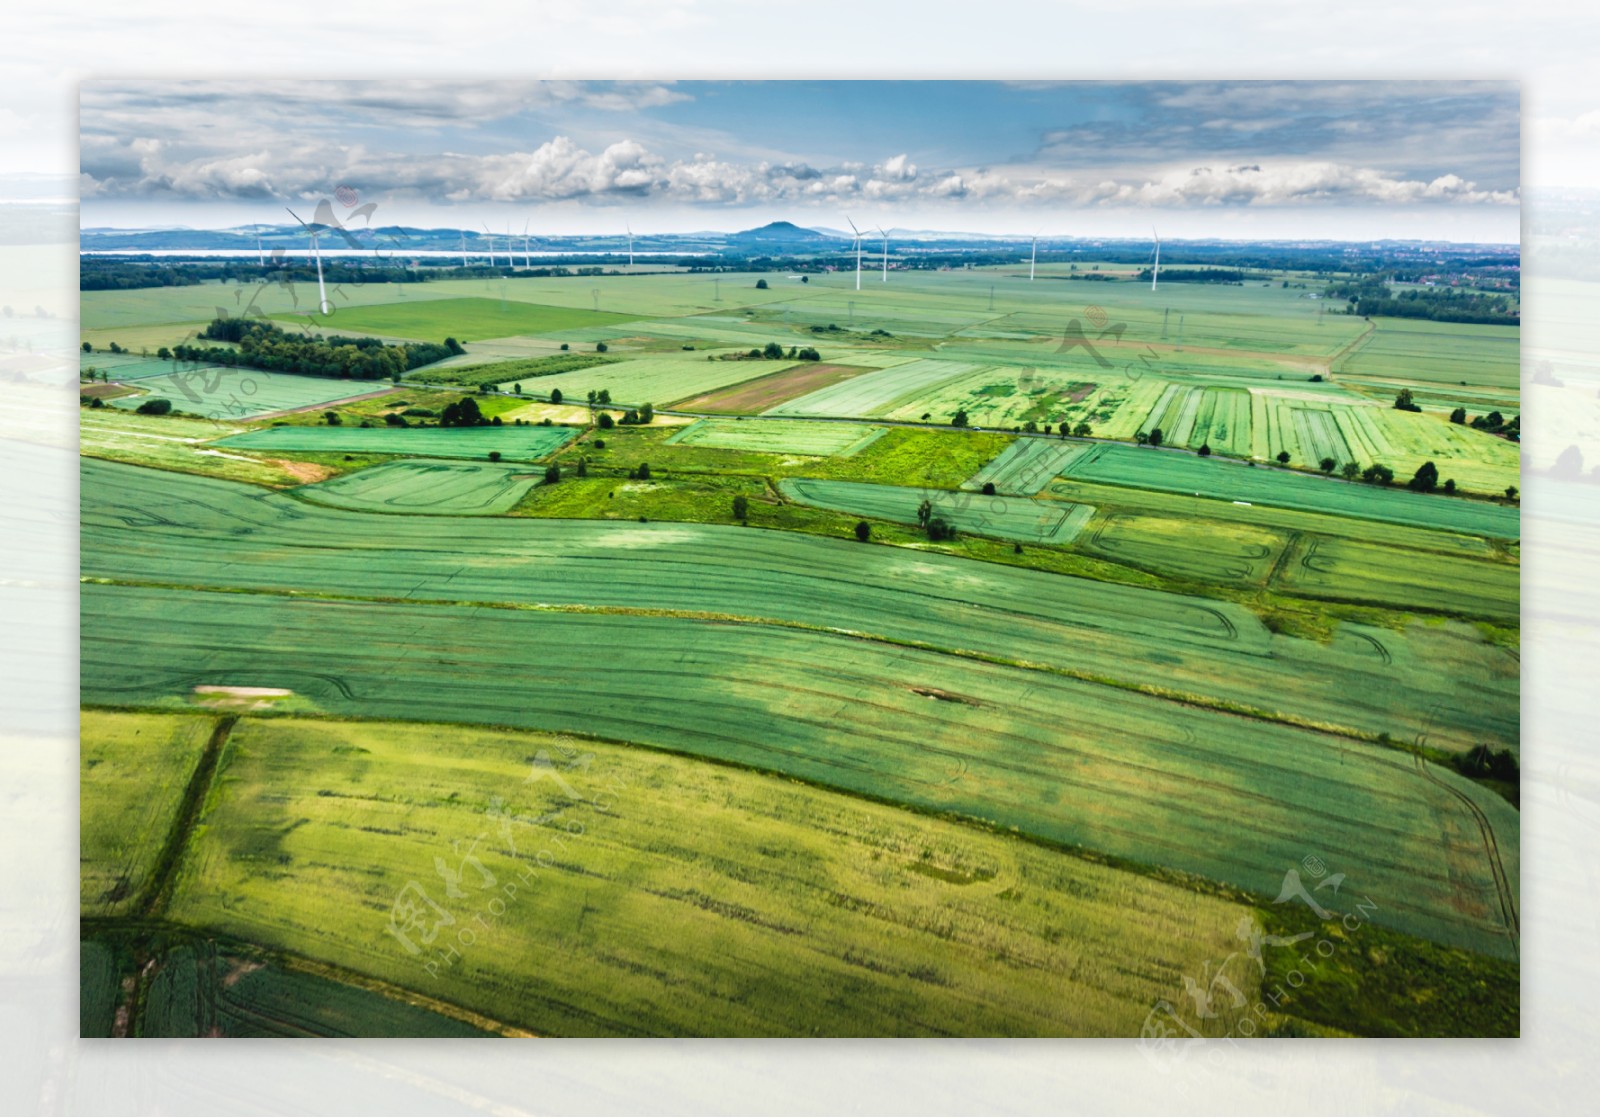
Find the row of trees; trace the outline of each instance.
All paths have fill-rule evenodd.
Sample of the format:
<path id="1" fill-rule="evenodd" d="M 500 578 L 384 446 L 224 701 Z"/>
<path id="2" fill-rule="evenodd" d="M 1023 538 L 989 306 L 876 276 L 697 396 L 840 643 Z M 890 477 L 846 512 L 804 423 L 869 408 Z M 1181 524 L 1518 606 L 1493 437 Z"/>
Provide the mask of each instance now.
<path id="1" fill-rule="evenodd" d="M 179 345 L 171 348 L 161 347 L 156 356 L 164 360 L 229 367 L 240 366 L 305 375 L 363 380 L 395 379 L 410 370 L 466 351 L 453 337 L 441 344 L 423 343 L 388 344 L 377 338 L 291 334 L 270 323 L 234 318 L 218 318 L 199 335 L 208 340 L 233 343 L 225 346 Z"/>

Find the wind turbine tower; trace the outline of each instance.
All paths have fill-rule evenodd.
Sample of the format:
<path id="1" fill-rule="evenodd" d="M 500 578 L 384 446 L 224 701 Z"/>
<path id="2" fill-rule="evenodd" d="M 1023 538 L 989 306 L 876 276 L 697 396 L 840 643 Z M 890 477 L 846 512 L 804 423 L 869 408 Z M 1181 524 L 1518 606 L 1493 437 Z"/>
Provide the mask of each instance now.
<path id="1" fill-rule="evenodd" d="M 883 238 L 882 245 L 882 282 L 887 283 L 887 277 L 888 238 L 886 231 L 879 227 L 877 231 Z"/>
<path id="2" fill-rule="evenodd" d="M 327 298 L 319 245 L 319 233 L 326 227 L 319 223 L 307 224 L 292 211 L 288 210 L 291 214 L 307 231 L 310 235 L 312 252 L 316 265 L 319 295 L 319 312 L 325 316 L 331 314 L 332 308 Z"/>
<path id="3" fill-rule="evenodd" d="M 528 230 L 531 219 L 527 219 L 525 223 L 523 238 L 524 242 L 524 250 L 525 268 L 531 269 L 531 255 L 529 247 L 530 241 Z"/>
<path id="4" fill-rule="evenodd" d="M 1157 283 L 1159 275 L 1160 242 L 1159 237 L 1154 228 L 1152 230 L 1155 244 L 1154 253 L 1154 264 L 1152 274 L 1152 291 L 1154 292 L 1157 288 Z"/>
<path id="5" fill-rule="evenodd" d="M 484 225 L 487 237 L 489 262 L 491 269 L 495 264 L 495 257 L 494 238 L 492 233 L 486 223 Z"/>
<path id="6" fill-rule="evenodd" d="M 466 268 L 468 264 L 467 250 L 464 231 L 460 231 L 460 249 L 461 253 L 462 267 Z"/>
<path id="7" fill-rule="evenodd" d="M 1035 274 L 1037 251 L 1038 234 L 1036 233 L 1032 239 L 1032 250 L 1030 258 L 1030 282 L 1034 282 Z"/>
<path id="8" fill-rule="evenodd" d="M 634 238 L 631 229 L 631 224 L 625 222 L 625 227 L 627 231 L 628 243 L 628 266 L 630 271 L 634 264 Z"/>
<path id="9" fill-rule="evenodd" d="M 861 286 L 862 242 L 862 235 L 860 231 L 854 224 L 852 219 L 847 217 L 847 221 L 851 226 L 855 240 L 854 246 L 856 255 L 856 290 L 860 292 Z"/>

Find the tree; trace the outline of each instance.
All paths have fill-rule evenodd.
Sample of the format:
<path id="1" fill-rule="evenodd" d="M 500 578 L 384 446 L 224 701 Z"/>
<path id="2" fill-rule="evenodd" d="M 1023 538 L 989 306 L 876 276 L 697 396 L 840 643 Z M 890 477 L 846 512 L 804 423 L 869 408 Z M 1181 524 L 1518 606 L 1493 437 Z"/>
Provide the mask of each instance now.
<path id="1" fill-rule="evenodd" d="M 1087 437 L 1091 435 L 1092 430 L 1090 425 L 1086 422 L 1081 421 L 1073 427 L 1073 435 L 1080 437 Z"/>
<path id="2" fill-rule="evenodd" d="M 111 354 L 119 354 L 125 352 L 121 346 L 116 342 L 112 341 L 109 345 L 108 349 Z"/>
<path id="3" fill-rule="evenodd" d="M 598 342 L 595 347 L 595 353 L 605 353 L 608 349 L 606 343 L 602 342 Z"/>
<path id="4" fill-rule="evenodd" d="M 732 501 L 732 512 L 734 518 L 741 521 L 746 521 L 748 514 L 748 501 L 746 497 L 742 495 L 736 495 Z"/>
<path id="5" fill-rule="evenodd" d="M 560 344 L 560 348 L 562 351 L 566 351 L 570 350 L 570 343 L 563 342 Z"/>
<path id="6" fill-rule="evenodd" d="M 172 409 L 171 401 L 164 398 L 152 398 L 139 405 L 137 412 L 141 414 L 154 415 L 164 415 L 170 413 Z"/>
<path id="7" fill-rule="evenodd" d="M 932 515 L 932 510 L 931 501 L 925 498 L 920 503 L 917 510 L 917 519 L 919 526 L 926 527 Z"/>
<path id="8" fill-rule="evenodd" d="M 854 531 L 857 540 L 864 543 L 869 541 L 871 533 L 871 527 L 869 523 L 865 521 L 859 521 L 856 525 Z"/>
<path id="9" fill-rule="evenodd" d="M 1331 475 L 1337 466 L 1337 462 L 1335 458 L 1328 456 L 1322 458 L 1319 463 L 1319 467 L 1323 473 Z"/>
<path id="10" fill-rule="evenodd" d="M 1438 471 L 1433 461 L 1427 461 L 1419 467 L 1413 477 L 1407 484 L 1410 489 L 1422 492 L 1430 492 L 1437 488 L 1439 480 Z"/>
<path id="11" fill-rule="evenodd" d="M 1148 435 L 1148 441 L 1149 445 L 1158 447 L 1162 444 L 1164 436 L 1162 430 L 1158 427 L 1151 429 Z"/>
<path id="12" fill-rule="evenodd" d="M 809 277 L 805 275 L 801 275 L 801 281 L 804 285 L 809 283 Z"/>
<path id="13" fill-rule="evenodd" d="M 648 463 L 641 463 L 638 468 L 637 475 L 640 480 L 649 480 L 651 477 L 651 471 Z"/>
<path id="14" fill-rule="evenodd" d="M 1291 457 L 1288 451 L 1284 450 L 1279 452 L 1275 459 L 1282 465 L 1286 465 L 1290 462 Z"/>
<path id="15" fill-rule="evenodd" d="M 1443 482 L 1442 491 L 1448 495 L 1454 495 L 1457 490 L 1456 482 L 1452 479 L 1447 479 Z"/>
<path id="16" fill-rule="evenodd" d="M 784 356 L 784 349 L 777 341 L 770 341 L 763 348 L 761 352 L 761 356 L 766 359 L 782 359 Z"/>
<path id="17" fill-rule="evenodd" d="M 937 542 L 955 539 L 957 534 L 954 526 L 941 517 L 935 516 L 927 520 L 926 529 L 929 541 Z"/>
<path id="18" fill-rule="evenodd" d="M 1505 497 L 1507 501 L 1517 501 L 1518 489 L 1514 486 L 1508 486 L 1504 492 Z"/>
<path id="19" fill-rule="evenodd" d="M 554 388 L 550 394 L 550 404 L 561 404 L 564 398 L 563 394 L 559 388 Z"/>
<path id="20" fill-rule="evenodd" d="M 157 353 L 157 358 L 164 361 L 171 359 L 172 355 L 171 350 L 167 347 L 163 346 L 158 348 Z"/>
<path id="21" fill-rule="evenodd" d="M 814 347 L 801 347 L 797 353 L 797 358 L 802 361 L 817 362 L 821 360 L 819 352 Z"/>
<path id="22" fill-rule="evenodd" d="M 982 494 L 988 496 L 992 496 L 996 494 L 996 488 L 993 482 L 985 482 L 982 487 Z"/>
<path id="23" fill-rule="evenodd" d="M 576 469 L 576 476 L 579 478 L 587 478 L 587 463 L 585 458 L 580 457 Z"/>
<path id="24" fill-rule="evenodd" d="M 92 353 L 93 351 L 92 345 L 89 341 L 83 341 L 81 348 L 83 353 Z"/>
<path id="25" fill-rule="evenodd" d="M 1210 456 L 1212 453 L 1212 449 L 1208 443 L 1203 443 L 1198 452 L 1199 456 L 1206 457 Z"/>
<path id="26" fill-rule="evenodd" d="M 1408 388 L 1402 388 L 1395 398 L 1394 409 L 1413 412 L 1420 412 L 1422 408 L 1414 402 L 1412 391 Z"/>
<path id="27" fill-rule="evenodd" d="M 337 412 L 331 410 L 324 412 L 324 418 L 327 425 L 332 426 L 338 426 L 342 425 L 342 419 Z"/>
<path id="28" fill-rule="evenodd" d="M 514 394 L 521 395 L 523 390 L 522 382 L 518 382 L 513 385 Z"/>
<path id="29" fill-rule="evenodd" d="M 546 468 L 544 472 L 544 484 L 551 485 L 560 481 L 560 466 L 554 463 L 550 463 Z"/>
<path id="30" fill-rule="evenodd" d="M 606 412 L 599 412 L 597 427 L 602 430 L 611 430 L 615 425 L 614 420 L 610 414 Z"/>
<path id="31" fill-rule="evenodd" d="M 964 408 L 956 412 L 951 420 L 951 426 L 959 428 L 965 428 L 969 426 L 969 419 L 967 411 Z"/>
<path id="32" fill-rule="evenodd" d="M 769 286 L 765 278 L 757 280 L 756 289 L 761 290 L 767 290 Z"/>
<path id="33" fill-rule="evenodd" d="M 1374 463 L 1361 472 L 1361 476 L 1365 482 L 1388 486 L 1393 480 L 1393 470 L 1385 465 Z"/>
<path id="34" fill-rule="evenodd" d="M 1345 463 L 1341 469 L 1342 476 L 1347 480 L 1353 480 L 1361 474 L 1361 469 L 1358 463 L 1351 461 Z"/>
<path id="35" fill-rule="evenodd" d="M 445 349 L 449 351 L 452 355 L 458 355 L 465 352 L 464 347 L 453 337 L 447 337 L 443 343 Z"/>
<path id="36" fill-rule="evenodd" d="M 645 425 L 650 424 L 653 420 L 653 405 L 649 403 L 645 403 L 640 407 L 638 415 L 638 422 Z"/>
<path id="37" fill-rule="evenodd" d="M 611 402 L 611 395 L 608 389 L 600 389 L 597 395 L 597 402 L 601 405 L 609 405 Z"/>
<path id="38" fill-rule="evenodd" d="M 1466 411 L 1464 407 L 1457 406 L 1450 414 L 1449 418 L 1450 422 L 1457 424 L 1466 424 Z"/>
<path id="39" fill-rule="evenodd" d="M 385 415 L 385 422 L 388 426 L 395 427 L 406 427 L 410 425 L 404 416 L 398 413 L 390 412 Z"/>

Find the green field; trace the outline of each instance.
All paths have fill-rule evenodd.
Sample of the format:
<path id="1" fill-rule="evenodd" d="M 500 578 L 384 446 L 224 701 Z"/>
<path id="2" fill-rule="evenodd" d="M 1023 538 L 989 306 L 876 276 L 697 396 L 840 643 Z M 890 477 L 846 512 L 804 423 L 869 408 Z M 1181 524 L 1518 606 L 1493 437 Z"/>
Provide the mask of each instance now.
<path id="1" fill-rule="evenodd" d="M 799 362 L 782 360 L 707 360 L 717 355 L 697 351 L 666 355 L 639 356 L 598 367 L 522 381 L 524 393 L 547 399 L 553 389 L 561 391 L 568 402 L 583 403 L 589 391 L 608 391 L 616 405 L 654 404 L 659 407 L 715 389 L 790 368 Z M 501 382 L 501 390 L 510 391 L 516 381 Z"/>
<path id="2" fill-rule="evenodd" d="M 282 593 L 311 590 L 338 596 L 581 608 L 662 609 L 828 629 L 846 626 L 900 644 L 965 649 L 1147 688 L 1172 689 L 1222 705 L 1285 712 L 1313 722 L 1406 740 L 1425 731 L 1441 746 L 1464 750 L 1481 741 L 1517 745 L 1517 660 L 1467 626 L 1411 626 L 1403 632 L 1345 623 L 1329 639 L 1307 640 L 1273 633 L 1243 605 L 967 560 L 916 549 L 861 546 L 854 541 L 716 525 L 558 521 L 492 518 L 387 517 L 377 532 L 370 516 L 310 506 L 289 496 L 223 482 L 88 461 L 83 466 L 81 556 L 85 577 Z M 567 480 L 534 494 L 572 492 Z"/>
<path id="3" fill-rule="evenodd" d="M 886 428 L 854 423 L 821 423 L 775 420 L 756 420 L 701 419 L 666 440 L 667 444 L 754 451 L 772 454 L 793 454 L 815 456 L 853 456 L 885 433 Z"/>
<path id="4" fill-rule="evenodd" d="M 1017 829 L 1042 839 L 1172 868 L 1271 896 L 1307 848 L 1316 850 L 1383 906 L 1379 922 L 1429 938 L 1505 957 L 1513 952 L 1506 928 L 1516 877 L 1516 811 L 1497 797 L 1440 769 L 1425 779 L 1407 754 L 1353 739 L 1228 714 L 1048 672 L 803 629 L 691 617 L 440 606 L 87 584 L 82 591 L 82 697 L 88 704 L 183 706 L 195 685 L 280 687 L 326 714 L 472 723 L 591 735 L 769 770 L 841 790 Z M 1471 803 L 1492 822 L 1498 852 L 1488 851 Z M 832 717 L 843 708 L 855 713 L 847 724 Z"/>
<path id="5" fill-rule="evenodd" d="M 1399 487 L 1388 488 L 1309 476 L 1301 473 L 1151 449 L 1103 445 L 1067 464 L 1065 478 L 1179 492 L 1191 492 L 1201 496 L 1373 519 L 1514 540 L 1520 533 L 1520 514 L 1515 507 L 1411 492 Z M 1070 496 L 1071 488 L 1057 482 L 1049 491 Z"/>
<path id="6" fill-rule="evenodd" d="M 1102 516 L 1084 542 L 1085 551 L 1140 568 L 1206 583 L 1252 585 L 1264 584 L 1286 540 L 1282 534 L 1244 525 L 1218 523 L 1194 517 L 1180 519 L 1117 513 Z"/>
<path id="7" fill-rule="evenodd" d="M 1044 438 L 1020 438 L 1009 444 L 1003 453 L 990 462 L 961 485 L 963 489 L 981 490 L 986 484 L 994 484 L 997 493 L 1030 496 L 1041 491 L 1075 459 L 1089 450 L 1094 445 L 1081 441 L 1057 441 Z"/>
<path id="8" fill-rule="evenodd" d="M 244 719 L 234 731 L 219 785 L 181 875 L 172 915 L 187 923 L 368 973 L 393 976 L 422 992 L 540 1033 L 571 1035 L 1135 1035 L 1152 1002 L 1213 954 L 1227 954 L 1246 907 L 964 827 L 749 772 L 601 743 L 454 727 Z M 390 910 L 411 882 L 454 920 L 429 948 L 411 931 L 415 956 L 388 930 Z M 466 864 L 457 899 L 446 897 L 432 857 L 472 851 L 494 884 Z M 444 966 L 439 951 L 469 924 L 479 935 Z M 549 756 L 551 780 L 527 782 L 533 756 Z"/>
<path id="9" fill-rule="evenodd" d="M 1374 333 L 1338 364 L 1336 371 L 1345 379 L 1396 385 L 1412 383 L 1434 386 L 1447 395 L 1449 386 L 1495 390 L 1515 400 L 1520 390 L 1520 330 L 1516 327 L 1450 323 L 1411 319 L 1377 318 Z"/>
<path id="10" fill-rule="evenodd" d="M 1346 540 L 1307 540 L 1283 566 L 1280 584 L 1291 591 L 1350 601 L 1405 602 L 1422 608 L 1468 613 L 1514 624 L 1520 615 L 1519 568 L 1508 564 L 1479 562 L 1445 555 L 1416 556 L 1412 562 L 1397 562 L 1392 548 Z"/>
<path id="11" fill-rule="evenodd" d="M 406 514 L 493 515 L 508 513 L 539 480 L 540 475 L 530 473 L 527 466 L 514 464 L 445 462 L 422 459 L 409 459 L 376 466 L 295 490 L 297 498 L 352 511 Z"/>
<path id="12" fill-rule="evenodd" d="M 381 381 L 358 381 L 277 373 L 250 368 L 209 367 L 142 377 L 135 384 L 149 395 L 121 397 L 111 402 L 112 406 L 134 410 L 152 396 L 170 400 L 174 410 L 203 417 L 235 422 L 283 411 L 315 407 L 366 394 L 393 391 L 391 386 Z"/>
<path id="13" fill-rule="evenodd" d="M 335 313 L 315 321 L 322 333 L 343 333 L 405 338 L 436 343 L 451 335 L 466 345 L 475 339 L 537 334 L 578 335 L 589 329 L 627 322 L 631 315 L 479 297 L 426 299 L 414 302 L 337 307 Z M 294 322 L 304 321 L 288 314 L 279 319 Z"/>
<path id="14" fill-rule="evenodd" d="M 873 518 L 915 524 L 920 503 L 929 500 L 933 516 L 942 517 L 960 531 L 1035 543 L 1064 544 L 1072 542 L 1094 512 L 1093 507 L 1018 497 L 986 496 L 965 492 L 815 479 L 787 478 L 778 485 L 785 496 L 802 503 Z"/>
<path id="15" fill-rule="evenodd" d="M 217 445 L 255 451 L 296 452 L 340 452 L 406 455 L 446 458 L 483 458 L 496 451 L 506 458 L 527 461 L 539 460 L 564 445 L 577 434 L 574 428 L 541 425 L 501 426 L 456 428 L 335 427 L 285 426 L 262 428 L 218 440 Z"/>
<path id="16" fill-rule="evenodd" d="M 81 714 L 80 805 L 80 904 L 83 915 L 127 914 L 146 888 L 177 812 L 179 803 L 208 738 L 213 719 L 191 715 L 152 715 L 133 719 L 86 710 Z"/>
<path id="17" fill-rule="evenodd" d="M 906 362 L 886 369 L 852 378 L 782 403 L 770 409 L 766 414 L 779 415 L 834 417 L 871 417 L 886 416 L 910 401 L 924 399 L 941 385 L 971 372 L 973 366 L 967 363 L 927 359 Z M 953 411 L 935 415 L 940 421 L 947 420 Z"/>
<path id="18" fill-rule="evenodd" d="M 239 433 L 243 428 L 215 421 L 172 416 L 145 416 L 116 409 L 83 410 L 79 423 L 80 453 L 84 456 L 269 485 L 293 485 L 302 480 L 279 465 L 246 455 L 229 453 L 210 446 L 209 442 L 222 436 Z"/>

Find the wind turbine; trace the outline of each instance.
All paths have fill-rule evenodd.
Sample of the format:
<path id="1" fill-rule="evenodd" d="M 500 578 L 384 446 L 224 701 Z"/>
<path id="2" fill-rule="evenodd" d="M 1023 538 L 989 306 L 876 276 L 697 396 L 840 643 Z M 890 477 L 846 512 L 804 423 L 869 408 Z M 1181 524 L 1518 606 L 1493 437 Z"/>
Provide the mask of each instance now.
<path id="1" fill-rule="evenodd" d="M 325 316 L 331 314 L 332 310 L 331 305 L 327 299 L 318 238 L 320 232 L 327 227 L 318 222 L 309 225 L 299 218 L 292 210 L 288 210 L 295 219 L 310 235 L 312 251 L 316 264 L 319 293 L 319 312 Z"/>
<path id="2" fill-rule="evenodd" d="M 625 229 L 627 230 L 628 244 L 628 267 L 631 269 L 634 263 L 634 251 L 633 253 L 634 239 L 631 230 L 631 224 L 625 222 Z"/>
<path id="3" fill-rule="evenodd" d="M 486 222 L 484 223 L 488 244 L 488 251 L 490 267 L 495 267 L 494 237 Z"/>
<path id="4" fill-rule="evenodd" d="M 882 264 L 882 281 L 887 283 L 887 258 L 888 240 L 886 231 L 879 227 L 876 231 L 883 237 Z"/>
<path id="5" fill-rule="evenodd" d="M 854 224 L 852 219 L 847 217 L 847 221 L 851 226 L 855 239 L 856 267 L 856 290 L 860 292 L 861 286 L 862 242 L 862 233 Z"/>
<path id="6" fill-rule="evenodd" d="M 463 269 L 468 267 L 467 251 L 464 231 L 460 231 L 461 242 L 460 245 L 462 264 Z"/>
<path id="7" fill-rule="evenodd" d="M 1032 250 L 1030 258 L 1030 282 L 1034 282 L 1037 252 L 1038 233 L 1036 232 L 1032 238 Z"/>
<path id="8" fill-rule="evenodd" d="M 265 262 L 264 250 L 261 235 L 258 229 L 257 239 L 258 245 L 258 263 L 264 268 Z"/>
<path id="9" fill-rule="evenodd" d="M 529 249 L 529 245 L 530 239 L 528 233 L 528 229 L 531 219 L 527 219 L 525 223 L 523 238 L 524 242 L 524 250 L 525 268 L 531 269 L 531 255 Z"/>
<path id="10" fill-rule="evenodd" d="M 1154 254 L 1154 265 L 1152 273 L 1152 291 L 1156 291 L 1159 272 L 1159 265 L 1160 243 L 1159 236 L 1153 226 L 1152 231 L 1155 243 Z"/>

